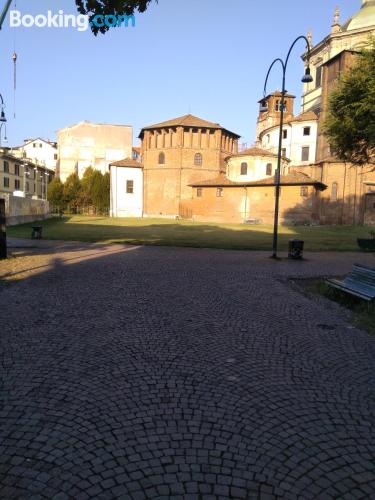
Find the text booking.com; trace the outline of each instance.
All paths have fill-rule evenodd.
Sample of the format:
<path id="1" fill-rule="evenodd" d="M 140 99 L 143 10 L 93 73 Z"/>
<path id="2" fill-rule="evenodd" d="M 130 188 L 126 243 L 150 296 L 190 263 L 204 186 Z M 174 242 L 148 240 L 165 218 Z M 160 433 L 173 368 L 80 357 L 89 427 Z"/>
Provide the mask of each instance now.
<path id="1" fill-rule="evenodd" d="M 70 14 L 66 14 L 60 9 L 57 14 L 49 10 L 44 14 L 30 15 L 32 14 L 23 14 L 18 10 L 10 10 L 10 28 L 16 28 L 20 27 L 29 28 L 35 27 L 40 28 L 74 28 L 80 31 L 87 31 L 92 26 L 99 28 L 107 27 L 111 28 L 124 26 L 126 28 L 130 26 L 135 27 L 135 15 L 95 15 L 90 21 L 89 16 L 80 14 L 78 15 Z"/>

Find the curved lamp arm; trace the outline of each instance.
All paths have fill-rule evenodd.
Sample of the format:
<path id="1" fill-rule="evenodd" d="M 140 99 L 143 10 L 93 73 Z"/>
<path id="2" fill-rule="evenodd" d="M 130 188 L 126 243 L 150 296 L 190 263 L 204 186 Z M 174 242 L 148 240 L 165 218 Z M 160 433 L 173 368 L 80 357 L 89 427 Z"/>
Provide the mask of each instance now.
<path id="1" fill-rule="evenodd" d="M 265 80 L 264 89 L 264 97 L 266 97 L 267 89 L 267 85 L 269 77 L 274 65 L 278 62 L 282 65 L 283 73 L 285 74 L 286 67 L 284 63 L 281 58 L 278 58 L 274 60 L 270 66 Z"/>
<path id="2" fill-rule="evenodd" d="M 308 63 L 310 60 L 310 54 L 311 50 L 310 43 L 307 38 L 306 36 L 302 35 L 298 37 L 297 37 L 293 43 L 292 44 L 287 55 L 285 62 L 285 69 L 287 68 L 288 62 L 292 51 L 297 42 L 302 39 L 306 41 L 307 55 Z"/>

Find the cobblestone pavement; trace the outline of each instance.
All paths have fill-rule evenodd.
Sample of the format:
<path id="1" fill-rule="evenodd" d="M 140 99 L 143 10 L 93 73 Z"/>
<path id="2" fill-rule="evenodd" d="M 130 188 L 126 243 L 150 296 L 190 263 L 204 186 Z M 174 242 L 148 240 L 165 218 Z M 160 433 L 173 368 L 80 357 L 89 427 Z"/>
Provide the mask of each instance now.
<path id="1" fill-rule="evenodd" d="M 97 499 L 256 499 L 338 499 L 375 498 L 375 445 L 374 422 L 375 374 L 375 339 L 349 325 L 347 315 L 336 305 L 304 295 L 288 283 L 288 278 L 347 273 L 354 261 L 375 264 L 375 257 L 357 254 L 310 254 L 305 262 L 272 261 L 266 253 L 173 248 L 76 245 L 28 250 L 28 256 L 0 265 L 7 280 L 19 280 L 0 283 L 1 378 L 0 409 L 0 498 Z"/>

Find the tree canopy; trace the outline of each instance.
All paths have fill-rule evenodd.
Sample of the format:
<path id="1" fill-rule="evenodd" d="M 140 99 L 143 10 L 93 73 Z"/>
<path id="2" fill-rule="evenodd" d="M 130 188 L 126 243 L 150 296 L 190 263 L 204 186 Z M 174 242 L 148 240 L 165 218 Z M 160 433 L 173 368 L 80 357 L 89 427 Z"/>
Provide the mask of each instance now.
<path id="1" fill-rule="evenodd" d="M 133 15 L 136 11 L 141 13 L 146 11 L 149 5 L 154 0 L 75 0 L 80 14 L 88 15 L 91 20 L 96 15 Z M 99 27 L 92 25 L 91 28 L 95 35 L 99 32 L 104 33 L 109 29 L 107 26 Z M 159 0 L 155 0 L 156 3 Z"/>
<path id="2" fill-rule="evenodd" d="M 48 199 L 50 202 L 53 210 L 57 211 L 64 210 L 75 213 L 93 213 L 103 215 L 108 215 L 110 208 L 110 175 L 108 171 L 103 175 L 100 171 L 96 170 L 89 166 L 85 171 L 81 180 L 76 172 L 68 176 L 64 184 L 56 176 L 50 183 L 48 189 Z"/>
<path id="3" fill-rule="evenodd" d="M 64 204 L 64 198 L 63 185 L 61 181 L 58 177 L 54 177 L 48 186 L 48 199 L 52 205 L 52 209 L 59 211 L 63 208 Z"/>
<path id="4" fill-rule="evenodd" d="M 324 132 L 335 155 L 342 160 L 357 164 L 375 163 L 375 42 L 373 42 L 372 47 L 359 55 L 357 63 L 341 78 L 336 89 L 331 94 L 329 100 L 329 111 L 324 127 Z"/>

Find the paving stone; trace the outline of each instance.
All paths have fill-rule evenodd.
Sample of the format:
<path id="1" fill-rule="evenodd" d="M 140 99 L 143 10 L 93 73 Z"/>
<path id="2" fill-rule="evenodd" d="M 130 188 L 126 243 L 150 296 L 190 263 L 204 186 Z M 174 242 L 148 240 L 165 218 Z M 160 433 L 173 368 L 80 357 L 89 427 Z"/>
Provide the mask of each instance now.
<path id="1" fill-rule="evenodd" d="M 375 350 L 373 339 L 348 324 L 348 317 L 336 305 L 302 294 L 293 282 L 300 278 L 346 274 L 355 260 L 373 265 L 372 255 L 346 254 L 307 254 L 305 262 L 272 261 L 266 253 L 148 247 L 144 248 L 74 244 L 65 248 L 58 244 L 50 250 L 35 249 L 35 271 L 30 269 L 22 279 L 0 287 L 0 300 L 8 313 L 0 317 L 2 374 L 0 397 L 0 498 L 18 498 L 131 499 L 156 498 L 191 499 L 261 498 L 370 498 L 375 488 L 375 437 L 373 417 Z"/>

